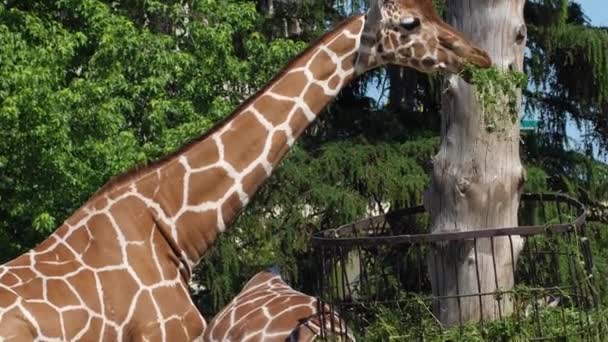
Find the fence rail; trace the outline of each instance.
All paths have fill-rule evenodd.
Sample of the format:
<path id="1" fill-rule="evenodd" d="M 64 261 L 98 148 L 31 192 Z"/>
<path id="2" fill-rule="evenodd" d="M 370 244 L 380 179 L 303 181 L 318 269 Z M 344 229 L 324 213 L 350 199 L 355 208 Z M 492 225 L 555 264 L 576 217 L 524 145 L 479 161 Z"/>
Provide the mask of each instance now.
<path id="1" fill-rule="evenodd" d="M 320 301 L 330 303 L 361 336 L 375 328 L 379 319 L 386 325 L 388 320 L 392 321 L 396 331 L 404 332 L 409 340 L 454 334 L 461 336 L 475 330 L 486 338 L 509 338 L 516 333 L 529 340 L 564 338 L 575 336 L 592 339 L 608 332 L 602 312 L 601 299 L 597 289 L 592 251 L 586 229 L 586 211 L 584 206 L 574 199 L 561 194 L 523 194 L 518 217 L 523 226 L 504 228 L 480 229 L 458 232 L 428 233 L 429 217 L 421 206 L 401 209 L 315 234 L 312 241 L 319 269 L 317 292 Z M 399 336 L 387 336 L 393 339 L 399 340 Z"/>

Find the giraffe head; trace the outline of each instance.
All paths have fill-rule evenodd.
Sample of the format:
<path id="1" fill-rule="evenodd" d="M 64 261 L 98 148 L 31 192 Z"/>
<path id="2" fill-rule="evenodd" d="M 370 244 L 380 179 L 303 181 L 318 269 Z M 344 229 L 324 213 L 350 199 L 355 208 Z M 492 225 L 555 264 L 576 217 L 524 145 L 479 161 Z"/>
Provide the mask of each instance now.
<path id="1" fill-rule="evenodd" d="M 479 67 L 486 68 L 491 66 L 491 59 L 485 51 L 477 47 L 453 27 L 444 22 L 438 15 L 433 7 L 432 0 L 377 0 L 372 3 L 368 12 L 362 39 L 362 47 L 357 66 L 358 72 L 363 72 L 380 65 L 387 64 L 393 64 L 411 67 L 425 73 L 438 72 L 461 73 L 466 64 L 472 64 Z"/>

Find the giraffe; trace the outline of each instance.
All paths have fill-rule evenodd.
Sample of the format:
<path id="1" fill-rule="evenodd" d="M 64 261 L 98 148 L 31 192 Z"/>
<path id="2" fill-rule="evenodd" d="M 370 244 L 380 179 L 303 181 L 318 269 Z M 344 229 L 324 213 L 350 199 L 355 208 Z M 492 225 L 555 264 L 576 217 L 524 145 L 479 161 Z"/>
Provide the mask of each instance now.
<path id="1" fill-rule="evenodd" d="M 280 162 L 288 150 L 327 103 L 356 76 L 387 63 L 413 67 L 424 72 L 444 71 L 458 73 L 467 62 L 486 68 L 492 63 L 487 54 L 441 20 L 434 11 L 431 0 L 385 0 L 373 5 L 366 15 L 353 16 L 326 34 L 295 58 L 262 89 L 242 104 L 229 116 L 209 131 L 169 156 L 127 172 L 109 181 L 63 223 L 55 232 L 33 249 L 0 267 L 0 340 L 15 341 L 48 340 L 199 340 L 207 323 L 190 300 L 188 284 L 193 268 L 221 233 L 227 229 Z"/>
<path id="2" fill-rule="evenodd" d="M 313 341 L 324 333 L 342 341 L 355 341 L 354 337 L 348 332 L 345 322 L 326 304 L 321 304 L 318 299 L 297 291 L 290 287 L 274 269 L 257 273 L 251 278 L 236 297 L 214 317 L 205 331 L 203 341 L 208 342 L 233 341 L 253 342 L 276 341 Z M 318 310 L 323 307 L 322 311 Z"/>

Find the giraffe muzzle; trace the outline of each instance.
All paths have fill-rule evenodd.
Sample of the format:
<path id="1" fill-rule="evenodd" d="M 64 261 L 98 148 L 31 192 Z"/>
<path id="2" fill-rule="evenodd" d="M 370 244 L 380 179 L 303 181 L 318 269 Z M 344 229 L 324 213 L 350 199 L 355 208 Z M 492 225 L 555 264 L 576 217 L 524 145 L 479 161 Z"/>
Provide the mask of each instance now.
<path id="1" fill-rule="evenodd" d="M 443 37 L 440 36 L 439 41 L 440 46 L 449 52 L 460 62 L 459 68 L 462 69 L 467 64 L 471 64 L 481 68 L 488 68 L 492 65 L 492 61 L 487 52 L 477 47 L 463 37 L 446 35 Z M 457 70 L 459 73 L 461 70 Z"/>
<path id="2" fill-rule="evenodd" d="M 451 50 L 461 62 L 464 68 L 464 64 L 471 64 L 477 67 L 482 68 L 488 68 L 492 65 L 492 61 L 489 55 L 483 50 L 474 46 L 468 45 L 458 45 L 453 45 Z"/>

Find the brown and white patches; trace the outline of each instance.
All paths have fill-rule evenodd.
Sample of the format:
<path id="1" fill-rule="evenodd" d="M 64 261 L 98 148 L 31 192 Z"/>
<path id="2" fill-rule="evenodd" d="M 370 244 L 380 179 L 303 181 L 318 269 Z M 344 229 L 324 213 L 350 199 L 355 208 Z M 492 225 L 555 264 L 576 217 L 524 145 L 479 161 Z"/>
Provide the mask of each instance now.
<path id="1" fill-rule="evenodd" d="M 302 109 L 298 109 L 293 115 L 289 123 L 292 133 L 294 137 L 297 136 L 301 135 L 303 132 L 308 126 L 310 122 L 304 113 Z"/>
<path id="2" fill-rule="evenodd" d="M 403 48 L 408 47 L 409 43 L 413 41 L 412 40 L 411 37 L 407 34 L 400 34 L 398 44 L 400 48 Z"/>
<path id="3" fill-rule="evenodd" d="M 269 95 L 264 95 L 255 101 L 253 105 L 255 109 L 263 115 L 266 120 L 276 127 L 277 126 L 284 123 L 288 118 L 290 112 L 295 105 L 293 101 L 284 99 L 278 99 L 274 98 Z M 268 108 L 272 108 L 273 110 L 269 112 Z"/>
<path id="4" fill-rule="evenodd" d="M 90 322 L 89 327 L 81 337 L 80 341 L 99 341 L 101 336 L 101 330 L 103 326 L 103 323 L 102 319 L 97 317 L 93 317 Z"/>
<path id="5" fill-rule="evenodd" d="M 324 90 L 321 86 L 315 84 L 311 84 L 304 96 L 304 100 L 308 105 L 308 106 L 313 113 L 317 113 L 321 111 L 329 101 L 331 97 L 327 95 Z"/>
<path id="6" fill-rule="evenodd" d="M 146 204 L 139 198 L 134 196 L 124 198 L 120 201 L 113 204 L 110 208 L 110 214 L 123 235 L 125 240 L 136 243 L 142 243 L 149 235 L 149 229 L 154 226 L 154 221 L 152 215 L 152 213 Z M 137 227 L 143 227 L 141 229 Z"/>
<path id="7" fill-rule="evenodd" d="M 283 131 L 278 131 L 273 134 L 272 139 L 272 146 L 268 155 L 267 160 L 271 163 L 274 168 L 279 164 L 282 159 L 282 156 L 284 156 L 289 148 L 287 135 Z"/>
<path id="8" fill-rule="evenodd" d="M 78 334 L 82 332 L 90 318 L 88 311 L 81 309 L 74 309 L 61 312 L 65 334 L 64 338 L 67 340 L 73 340 Z"/>
<path id="9" fill-rule="evenodd" d="M 267 272 L 260 272 L 253 277 L 243 288 L 239 294 L 211 322 L 205 332 L 203 341 L 235 341 L 246 340 L 251 342 L 264 341 L 287 341 L 294 331 L 294 336 L 306 336 L 306 341 L 311 341 L 318 337 L 319 328 L 311 334 L 298 334 L 301 324 L 308 321 L 317 314 L 317 307 L 315 298 L 296 291 L 290 287 L 277 275 Z M 343 321 L 337 316 L 330 318 L 332 326 L 337 331 L 344 327 Z"/>
<path id="10" fill-rule="evenodd" d="M 434 59 L 431 57 L 424 57 L 421 62 L 422 66 L 428 69 L 433 67 L 436 63 L 435 59 Z"/>
<path id="11" fill-rule="evenodd" d="M 223 224 L 227 226 L 231 224 L 235 218 L 237 213 L 243 209 L 243 204 L 241 201 L 240 196 L 236 193 L 234 193 L 228 197 L 221 207 L 222 220 Z"/>
<path id="12" fill-rule="evenodd" d="M 78 306 L 81 304 L 76 295 L 64 280 L 50 279 L 46 281 L 47 300 L 53 305 L 59 308 L 62 308 L 68 306 Z"/>
<path id="13" fill-rule="evenodd" d="M 59 264 L 70 261 L 75 259 L 75 255 L 65 246 L 61 244 L 56 243 L 53 248 L 43 253 L 39 254 L 35 254 L 33 257 L 35 263 L 59 263 Z"/>
<path id="14" fill-rule="evenodd" d="M 160 286 L 152 289 L 152 297 L 157 306 L 160 313 L 160 321 L 165 321 L 169 319 L 177 312 L 183 312 L 183 307 L 186 307 L 190 302 L 189 298 L 186 298 L 183 293 L 174 290 L 175 287 L 171 286 Z"/>
<path id="15" fill-rule="evenodd" d="M 172 217 L 179 211 L 183 204 L 184 177 L 186 173 L 186 170 L 182 164 L 176 161 L 172 161 L 160 171 L 160 185 L 159 190 L 154 197 L 153 200 L 160 204 L 162 209 L 164 210 L 167 216 Z"/>
<path id="16" fill-rule="evenodd" d="M 141 336 L 146 337 L 150 341 L 161 340 L 160 331 L 161 333 L 160 322 L 160 317 L 158 316 L 156 307 L 153 302 L 149 291 L 143 291 L 137 298 L 135 304 L 135 310 L 133 316 L 138 318 L 137 322 L 134 323 L 132 327 L 132 332 L 133 336 Z"/>
<path id="17" fill-rule="evenodd" d="M 100 284 L 104 294 L 104 301 L 105 317 L 109 320 L 118 324 L 120 324 L 124 321 L 139 289 L 138 284 L 128 271 L 124 270 L 113 270 L 111 271 L 104 271 L 98 273 Z M 115 293 L 110 293 L 109 291 L 114 288 L 114 284 L 120 284 L 120 291 L 116 291 Z"/>
<path id="18" fill-rule="evenodd" d="M 413 50 L 413 54 L 414 58 L 419 59 L 423 58 L 424 54 L 426 53 L 426 49 L 423 44 L 419 42 L 415 42 L 412 46 Z"/>
<path id="19" fill-rule="evenodd" d="M 187 189 L 188 195 L 188 205 L 195 206 L 210 202 L 218 202 L 225 194 L 235 184 L 235 180 L 231 178 L 225 169 L 218 167 L 214 167 L 207 170 L 201 171 L 193 171 L 189 176 L 189 189 Z"/>
<path id="20" fill-rule="evenodd" d="M 79 209 L 73 214 L 65 221 L 65 224 L 69 226 L 75 226 L 77 225 L 84 219 L 88 216 L 88 214 L 82 207 L 81 209 Z"/>
<path id="21" fill-rule="evenodd" d="M 448 64 L 452 64 L 453 62 L 452 60 L 444 50 L 440 49 L 438 50 L 437 51 L 437 59 L 438 61 L 447 65 Z"/>
<path id="22" fill-rule="evenodd" d="M 397 52 L 400 54 L 401 58 L 410 58 L 412 55 L 413 49 L 409 48 L 402 48 Z"/>
<path id="23" fill-rule="evenodd" d="M 3 314 L 3 317 L 0 321 L 0 337 L 7 339 L 4 340 L 12 341 L 8 338 L 20 337 L 20 341 L 34 341 L 36 332 L 34 327 L 32 327 L 30 323 L 23 318 L 23 314 L 20 308 L 14 307 Z"/>
<path id="24" fill-rule="evenodd" d="M 177 278 L 179 274 L 177 267 L 179 265 L 179 261 L 175 255 L 173 250 L 167 239 L 161 233 L 161 228 L 152 230 L 151 242 L 153 246 L 151 253 L 154 259 L 155 265 L 158 261 L 158 267 L 160 267 L 163 279 L 164 280 Z"/>
<path id="25" fill-rule="evenodd" d="M 421 66 L 420 60 L 416 58 L 411 58 L 413 59 L 410 59 L 408 64 L 413 68 L 420 70 L 422 69 Z"/>
<path id="26" fill-rule="evenodd" d="M 52 235 L 52 236 L 38 244 L 37 249 L 40 253 L 45 253 L 53 249 L 53 247 L 57 244 L 57 240 L 56 236 Z M 35 255 L 34 258 L 35 260 Z"/>
<path id="27" fill-rule="evenodd" d="M 315 81 L 325 81 L 329 79 L 333 75 L 336 73 L 338 65 L 333 61 L 332 57 L 327 52 L 323 50 L 319 50 L 316 55 L 313 59 L 311 63 L 309 69 Z"/>
<path id="28" fill-rule="evenodd" d="M 303 71 L 297 71 L 288 73 L 277 82 L 270 90 L 272 93 L 286 97 L 295 98 L 301 95 L 301 90 L 309 83 L 308 79 Z"/>
<path id="29" fill-rule="evenodd" d="M 28 312 L 31 316 L 36 317 L 45 317 L 45 320 L 36 322 L 39 327 L 44 333 L 45 337 L 49 340 L 61 338 L 62 334 L 61 327 L 57 322 L 60 322 L 60 316 L 59 312 L 46 303 L 37 303 L 26 301 L 21 304 L 22 308 Z"/>
<path id="30" fill-rule="evenodd" d="M 198 338 L 202 335 L 206 328 L 206 323 L 195 306 L 192 305 L 190 310 L 186 312 L 183 317 L 183 321 L 187 323 L 182 326 L 186 331 L 188 336 L 188 340 L 199 340 Z"/>
<path id="31" fill-rule="evenodd" d="M 101 308 L 100 293 L 98 293 L 98 287 L 101 285 L 97 283 L 95 275 L 92 271 L 84 270 L 70 277 L 66 280 L 76 292 L 83 301 L 83 305 L 88 309 L 95 313 L 100 314 L 101 312 Z"/>
<path id="32" fill-rule="evenodd" d="M 189 341 L 188 333 L 185 329 L 181 318 L 172 318 L 165 323 L 165 329 L 167 333 L 167 341 Z"/>
<path id="33" fill-rule="evenodd" d="M 45 298 L 43 297 L 44 291 L 43 282 L 41 278 L 30 278 L 29 280 L 20 285 L 11 289 L 20 295 L 21 299 L 28 300 Z"/>
<path id="34" fill-rule="evenodd" d="M 236 118 L 227 131 L 222 134 L 221 139 L 224 146 L 224 160 L 234 168 L 237 172 L 241 172 L 260 156 L 264 148 L 268 132 L 251 111 L 247 111 Z"/>
<path id="35" fill-rule="evenodd" d="M 220 158 L 219 150 L 218 147 L 212 139 L 206 139 L 202 141 L 197 143 L 196 147 L 192 148 L 185 153 L 185 156 L 191 168 L 199 168 L 214 164 L 218 162 Z"/>
<path id="36" fill-rule="evenodd" d="M 18 284 L 19 280 L 16 276 L 9 272 L 6 273 L 0 277 L 0 283 L 10 288 Z M 0 296 L 1 295 L 6 292 L 0 292 Z M 0 307 L 1 307 L 5 306 L 0 303 Z"/>
<path id="37" fill-rule="evenodd" d="M 89 247 L 90 246 L 92 237 L 91 237 L 87 226 L 81 226 L 73 231 L 69 237 L 64 241 L 69 245 L 72 250 L 80 256 L 82 256 Z"/>
<path id="38" fill-rule="evenodd" d="M 329 80 L 328 85 L 329 89 L 333 92 L 338 91 L 338 88 L 341 84 L 342 79 L 339 75 L 335 75 Z"/>
<path id="39" fill-rule="evenodd" d="M 353 52 L 353 46 L 356 46 L 357 42 L 357 38 L 354 37 L 350 38 L 346 34 L 342 34 L 339 39 L 333 41 L 326 46 L 331 51 L 337 56 L 342 59 L 349 53 Z"/>
<path id="40" fill-rule="evenodd" d="M 213 209 L 201 213 L 197 212 L 189 211 L 184 212 L 178 219 L 176 224 L 180 232 L 179 237 L 177 242 L 180 248 L 188 255 L 189 259 L 196 262 L 205 254 L 212 242 L 216 239 L 217 233 L 217 211 Z"/>
<path id="41" fill-rule="evenodd" d="M 109 200 L 114 201 L 118 200 L 118 199 L 126 194 L 129 190 L 128 188 L 118 186 L 114 188 L 110 188 L 110 189 L 106 194 L 106 196 Z"/>
<path id="42" fill-rule="evenodd" d="M 62 302 L 58 292 L 45 291 L 45 286 L 62 287 L 47 280 L 49 275 L 62 275 L 69 290 L 63 288 L 60 293 L 74 293 L 86 313 L 78 316 L 87 318 L 81 330 L 74 326 L 64 325 L 65 335 L 80 334 L 73 339 L 83 340 L 116 339 L 135 339 L 146 336 L 153 340 L 190 338 L 201 334 L 205 324 L 188 297 L 180 271 L 191 267 L 197 255 L 203 254 L 218 232 L 233 222 L 236 216 L 293 142 L 316 117 L 320 110 L 355 73 L 353 67 L 356 53 L 369 69 L 379 65 L 371 45 L 359 51 L 363 19 L 354 19 L 338 31 L 328 35 L 304 54 L 255 102 L 207 137 L 193 143 L 166 160 L 134 172 L 105 188 L 82 209 L 77 211 L 55 235 L 30 253 L 8 263 L 1 271 L 0 303 L 14 304 L 13 291 L 19 294 L 22 302 L 26 298 L 56 306 L 73 304 L 74 297 Z M 291 290 L 276 279 L 268 281 L 268 287 L 257 292 L 254 287 L 242 296 L 256 305 L 249 312 L 261 313 L 260 322 L 268 321 L 270 312 L 282 318 L 279 301 L 275 301 L 277 308 L 258 309 L 275 295 L 306 296 Z M 10 318 L 1 306 L 0 334 L 18 332 L 26 340 L 34 340 L 32 333 L 48 334 L 25 323 L 23 313 L 18 310 L 10 311 Z M 57 334 L 60 319 L 39 308 L 40 316 L 33 319 L 56 324 L 47 330 L 50 337 Z M 240 334 L 265 339 L 264 331 L 250 332 L 256 318 L 242 321 Z M 400 16 L 398 3 L 387 0 L 385 11 L 394 21 Z M 386 44 L 387 50 L 398 46 L 392 35 Z M 77 320 L 66 313 L 60 317 L 65 322 Z M 204 185 L 194 190 L 193 185 L 200 183 Z M 4 325 L 7 321 L 13 324 L 8 329 Z M 370 32 L 368 38 L 373 38 L 376 32 Z"/>
<path id="43" fill-rule="evenodd" d="M 400 41 L 396 32 L 391 32 L 389 35 L 391 46 L 393 50 L 398 49 L 400 45 Z"/>
<path id="44" fill-rule="evenodd" d="M 211 323 L 211 324 L 204 333 L 205 335 L 204 341 L 221 341 L 224 336 L 226 332 L 231 327 L 232 323 L 229 319 L 219 319 L 219 314 Z"/>
<path id="45" fill-rule="evenodd" d="M 15 293 L 8 291 L 3 291 L 1 292 L 0 293 L 0 307 L 5 307 L 3 308 L 9 307 L 16 303 L 18 299 L 17 295 Z"/>
<path id="46" fill-rule="evenodd" d="M 118 341 L 118 333 L 115 328 L 111 325 L 107 324 L 105 324 L 103 338 L 104 341 Z"/>
<path id="47" fill-rule="evenodd" d="M 148 240 L 140 242 L 142 244 L 130 244 L 126 246 L 127 259 L 131 268 L 136 274 L 140 275 L 138 279 L 145 286 L 151 286 L 162 281 L 161 270 L 158 269 L 156 264 L 150 261 L 150 252 L 153 247 L 150 244 Z"/>
<path id="48" fill-rule="evenodd" d="M 108 266 L 116 266 L 122 264 L 123 258 L 118 236 L 109 218 L 104 214 L 97 214 L 89 220 L 88 230 L 92 238 L 88 247 L 83 253 L 82 260 L 85 264 L 93 268 L 100 268 Z"/>
<path id="49" fill-rule="evenodd" d="M 137 192 L 141 195 L 146 198 L 153 198 L 157 194 L 160 189 L 160 183 L 161 181 L 160 176 L 160 172 L 151 172 L 135 183 L 135 187 Z"/>
<path id="50" fill-rule="evenodd" d="M 357 19 L 358 20 L 353 21 L 350 26 L 345 29 L 349 33 L 348 36 L 355 40 L 359 38 L 362 31 L 365 22 L 365 18 L 366 17 L 362 16 Z M 342 40 L 347 39 L 341 36 L 334 40 Z M 352 41 L 353 46 L 356 46 L 357 41 L 353 42 Z M 344 36 L 347 33 L 343 33 Z"/>
<path id="51" fill-rule="evenodd" d="M 10 271 L 13 275 L 19 279 L 18 285 L 24 285 L 29 282 L 33 280 L 36 276 L 36 274 L 30 269 L 26 267 L 20 267 L 18 268 L 12 268 Z"/>
<path id="52" fill-rule="evenodd" d="M 267 328 L 270 332 L 276 332 L 285 331 L 286 326 L 296 327 L 297 327 L 301 320 L 309 316 L 313 310 L 307 305 L 290 301 L 280 300 L 279 304 L 270 305 L 269 310 L 270 314 L 273 318 L 270 322 Z"/>
<path id="53" fill-rule="evenodd" d="M 385 54 L 385 53 L 389 53 L 395 50 L 395 46 L 394 46 L 392 41 L 390 38 L 390 34 L 387 35 L 382 38 L 382 44 L 380 45 L 378 49 L 380 53 Z"/>
<path id="54" fill-rule="evenodd" d="M 104 196 L 102 196 L 97 198 L 92 201 L 92 205 L 93 210 L 99 211 L 103 210 L 107 207 L 108 203 L 108 199 Z"/>
<path id="55" fill-rule="evenodd" d="M 243 190 L 249 197 L 253 196 L 255 192 L 259 187 L 262 183 L 262 180 L 268 175 L 264 167 L 259 165 L 255 168 L 248 174 L 244 177 L 242 183 Z M 268 158 L 272 164 L 271 154 L 272 156 L 272 148 Z M 275 136 L 281 134 L 286 135 L 282 132 L 278 132 L 273 135 Z M 273 148 L 275 146 L 273 142 Z"/>
<path id="56" fill-rule="evenodd" d="M 347 71 L 352 71 L 355 65 L 355 58 L 357 54 L 358 53 L 354 52 L 344 57 L 341 66 L 342 70 Z M 342 81 L 342 85 L 346 84 L 349 81 L 343 77 Z M 353 73 L 355 72 L 350 72 Z"/>

